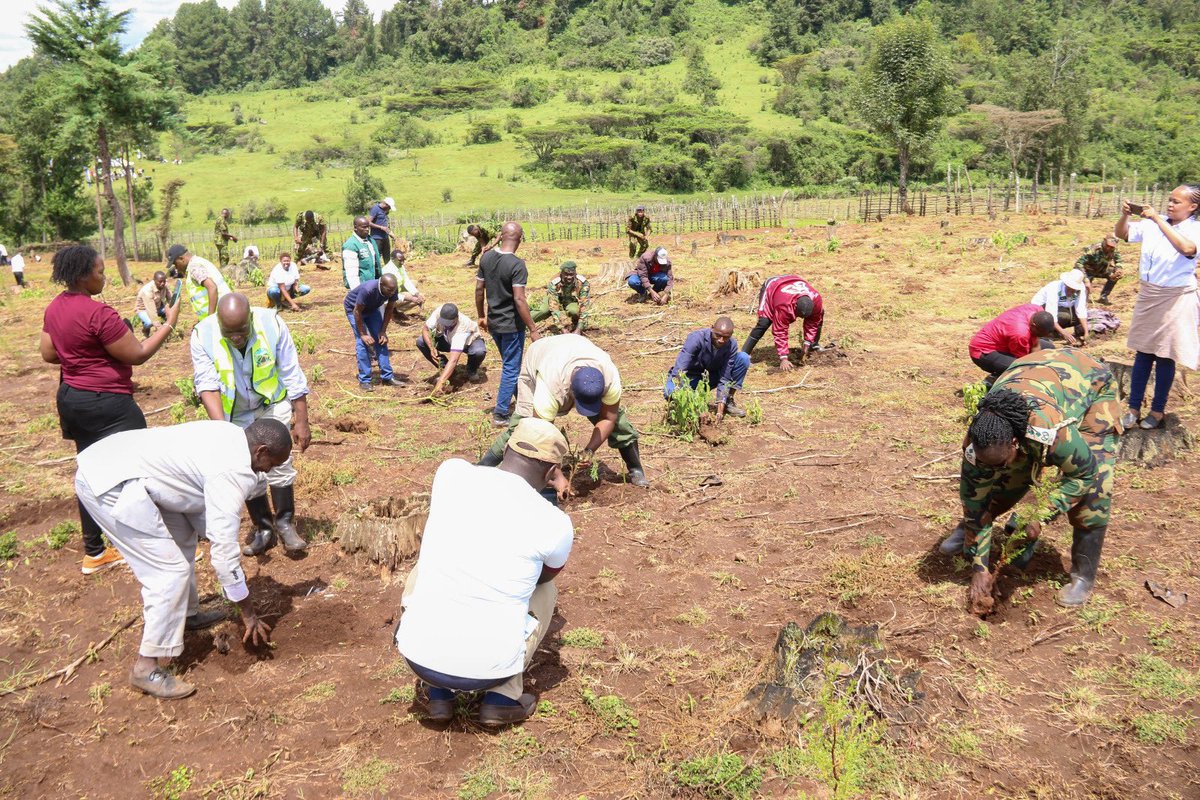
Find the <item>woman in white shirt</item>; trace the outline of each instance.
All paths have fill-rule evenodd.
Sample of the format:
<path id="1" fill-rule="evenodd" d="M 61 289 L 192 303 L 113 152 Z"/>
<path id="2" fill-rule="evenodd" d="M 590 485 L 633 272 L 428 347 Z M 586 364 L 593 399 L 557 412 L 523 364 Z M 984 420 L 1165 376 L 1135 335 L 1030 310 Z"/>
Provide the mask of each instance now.
<path id="1" fill-rule="evenodd" d="M 1150 414 L 1139 422 L 1143 429 L 1156 429 L 1162 422 L 1177 363 L 1194 370 L 1200 360 L 1200 342 L 1196 271 L 1197 244 L 1200 240 L 1200 223 L 1195 218 L 1200 206 L 1200 185 L 1188 184 L 1177 187 L 1170 195 L 1165 218 L 1150 206 L 1137 206 L 1125 201 L 1114 231 L 1117 238 L 1142 244 L 1139 272 L 1140 285 L 1126 344 L 1136 352 L 1128 400 L 1129 410 L 1120 420 L 1126 429 L 1138 423 L 1151 368 L 1155 369 L 1155 385 Z M 1143 218 L 1130 224 L 1129 217 L 1135 213 Z"/>

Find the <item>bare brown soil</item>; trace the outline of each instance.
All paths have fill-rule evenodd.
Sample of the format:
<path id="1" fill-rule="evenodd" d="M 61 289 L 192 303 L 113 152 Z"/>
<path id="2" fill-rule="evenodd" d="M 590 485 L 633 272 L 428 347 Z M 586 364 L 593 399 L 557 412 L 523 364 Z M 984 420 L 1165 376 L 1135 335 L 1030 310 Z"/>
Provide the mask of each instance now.
<path id="1" fill-rule="evenodd" d="M 559 617 L 529 677 L 546 706 L 524 728 L 496 735 L 459 720 L 444 731 L 423 724 L 392 642 L 403 576 L 342 553 L 334 540 L 341 513 L 370 499 L 427 490 L 435 467 L 446 457 L 477 458 L 493 434 L 485 423 L 500 369 L 489 344 L 486 385 L 459 384 L 444 404 L 421 403 L 435 372 L 413 348 L 419 322 L 391 328 L 394 364 L 409 386 L 359 392 L 337 271 L 305 273 L 314 288 L 300 314 L 287 315 L 310 376 L 320 371 L 310 403 L 316 443 L 297 459 L 299 525 L 315 544 L 305 556 L 245 559 L 252 593 L 276 628 L 273 649 L 243 648 L 238 622 L 189 636 L 179 671 L 200 690 L 184 702 L 158 702 L 130 690 L 125 678 L 141 632 L 135 623 L 70 677 L 0 697 L 0 797 L 667 797 L 679 792 L 671 772 L 684 759 L 732 751 L 763 770 L 762 797 L 835 796 L 813 772 L 789 772 L 771 757 L 796 744 L 795 730 L 747 721 L 739 702 L 764 675 L 780 626 L 834 609 L 854 624 L 879 623 L 890 657 L 923 673 L 920 721 L 895 727 L 873 752 L 864 797 L 1200 798 L 1195 726 L 1200 666 L 1194 454 L 1152 471 L 1123 466 L 1097 594 L 1083 612 L 1060 611 L 1052 600 L 1070 555 L 1070 530 L 1059 522 L 1025 575 L 1003 574 L 997 611 L 984 622 L 965 612 L 966 571 L 935 550 L 958 514 L 955 455 L 964 430 L 957 388 L 980 377 L 966 355 L 966 340 L 987 318 L 1026 299 L 1105 232 L 1106 224 L 1021 216 L 994 223 L 966 217 L 838 226 L 836 250 L 827 249 L 825 227 L 745 232 L 746 240 L 719 244 L 711 233 L 664 242 L 678 254 L 676 303 L 666 309 L 629 303 L 624 288 L 593 286 L 600 312 L 594 335 L 620 366 L 653 488 L 643 492 L 622 483 L 620 458 L 606 449 L 599 483 L 580 475 L 568 509 L 577 528 L 576 548 L 560 582 Z M 36 354 L 41 311 L 52 295 L 46 261 L 27 269 L 35 291 L 5 295 L 0 311 L 0 531 L 16 531 L 21 553 L 0 570 L 0 691 L 70 663 L 141 610 L 138 589 L 126 568 L 81 577 L 78 535 L 59 551 L 44 544 L 52 526 L 74 518 L 71 448 L 57 436 L 53 399 L 57 376 Z M 708 298 L 717 273 L 728 267 L 807 276 L 827 297 L 824 339 L 840 345 L 794 372 L 778 373 L 769 336 L 759 345 L 742 401 L 761 401 L 764 421 L 725 420 L 720 444 L 679 442 L 662 427 L 661 380 L 685 334 L 724 313 L 733 316 L 740 339 L 750 327 L 753 296 Z M 136 372 L 138 402 L 147 413 L 180 401 L 174 380 L 192 375 L 186 347 L 177 340 Z M 458 254 L 415 262 L 416 277 L 431 300 L 473 308 L 473 276 Z M 611 258 L 625 243 L 583 241 L 522 248 L 537 284 L 549 279 L 559 261 L 573 257 L 587 275 L 597 245 Z M 636 731 L 609 727 L 584 698 L 588 691 L 622 698 L 637 721 Z M 1193 595 L 1193 602 L 1173 610 L 1141 587 L 1147 577 Z M 1010 254 L 971 242 L 996 230 L 1034 236 Z M 579 627 L 602 634 L 602 647 L 562 646 L 563 633 Z M 1186 425 L 1195 426 L 1197 401 L 1181 390 L 1171 403 Z M 1126 325 L 1135 289 L 1127 279 L 1113 293 Z M 1178 720 L 1182 739 L 1146 734 L 1162 721 Z M 1124 354 L 1120 335 L 1088 345 L 1097 353 Z M 131 311 L 134 288 L 111 290 L 106 300 Z M 207 561 L 199 564 L 202 592 L 216 589 Z M 577 443 L 587 435 L 584 420 L 568 421 Z M 151 425 L 171 422 L 170 408 L 150 416 Z M 1169 683 L 1149 658 L 1175 669 Z"/>

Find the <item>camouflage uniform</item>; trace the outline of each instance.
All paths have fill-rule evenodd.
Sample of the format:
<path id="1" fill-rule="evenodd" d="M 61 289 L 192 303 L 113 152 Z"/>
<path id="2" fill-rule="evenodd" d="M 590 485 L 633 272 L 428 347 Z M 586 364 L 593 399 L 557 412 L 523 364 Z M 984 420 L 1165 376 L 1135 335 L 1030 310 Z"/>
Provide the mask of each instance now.
<path id="1" fill-rule="evenodd" d="M 1122 276 L 1120 253 L 1114 248 L 1111 254 L 1104 253 L 1103 243 L 1086 248 L 1083 255 L 1075 262 L 1075 268 L 1083 271 L 1090 281 L 1102 278 L 1106 281 L 1101 291 L 1100 298 L 1107 298 L 1117 282 Z"/>
<path id="2" fill-rule="evenodd" d="M 590 287 L 586 278 L 576 275 L 571 285 L 564 288 L 561 275 L 557 275 L 546 286 L 546 297 L 543 303 L 531 309 L 531 317 L 535 323 L 552 317 L 553 324 L 561 330 L 567 330 L 568 325 L 574 324 L 573 332 L 581 333 L 585 330 L 590 303 Z"/>
<path id="3" fill-rule="evenodd" d="M 486 229 L 480 227 L 480 235 L 475 237 L 475 244 L 468 264 L 472 266 L 476 264 L 477 260 L 481 254 L 483 249 L 493 238 L 491 233 Z"/>
<path id="4" fill-rule="evenodd" d="M 1015 361 L 989 391 L 1008 389 L 1018 393 L 1030 403 L 1029 427 L 1013 462 L 1002 469 L 975 463 L 974 447 L 968 444 L 961 467 L 960 496 L 964 508 L 965 553 L 971 558 L 974 570 L 987 570 L 992 540 L 992 523 L 983 524 L 985 513 L 996 519 L 1016 505 L 1041 476 L 1045 465 L 1058 467 L 1059 475 L 1048 496 L 1054 519 L 1065 512 L 1077 533 L 1104 528 L 1109 523 L 1120 412 L 1116 394 L 1117 384 L 1106 366 L 1075 348 L 1036 351 Z"/>
<path id="5" fill-rule="evenodd" d="M 308 245 L 315 243 L 320 247 L 322 230 L 326 227 L 322 215 L 314 213 L 313 222 L 310 226 L 306 220 L 304 211 L 296 217 L 294 227 L 300 232 L 301 242 L 296 248 L 295 260 L 299 262 L 308 255 Z"/>
<path id="6" fill-rule="evenodd" d="M 648 237 L 651 227 L 651 222 L 648 215 L 644 215 L 639 219 L 635 214 L 628 219 L 627 226 L 627 230 L 637 231 L 647 237 L 646 239 L 639 238 L 631 235 L 629 237 L 629 259 L 639 258 L 648 249 Z"/>
<path id="7" fill-rule="evenodd" d="M 229 228 L 228 221 L 222 216 L 218 216 L 214 230 L 214 244 L 216 248 L 218 256 L 218 260 L 217 264 L 218 268 L 223 268 L 229 264 L 228 249 L 228 241 L 232 238 L 229 232 Z"/>

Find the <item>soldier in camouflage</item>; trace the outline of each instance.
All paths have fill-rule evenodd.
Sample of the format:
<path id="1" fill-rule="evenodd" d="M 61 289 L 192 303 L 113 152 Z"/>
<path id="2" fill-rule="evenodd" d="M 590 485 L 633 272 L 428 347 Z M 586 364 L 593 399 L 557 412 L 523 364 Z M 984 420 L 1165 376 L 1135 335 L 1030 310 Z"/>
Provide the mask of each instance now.
<path id="1" fill-rule="evenodd" d="M 550 281 L 546 288 L 546 297 L 542 302 L 530 309 L 532 320 L 537 323 L 552 317 L 552 323 L 562 333 L 581 333 L 585 330 L 590 303 L 590 287 L 587 279 L 577 274 L 577 264 L 573 261 L 565 261 L 560 268 L 560 274 Z"/>
<path id="2" fill-rule="evenodd" d="M 1015 361 L 984 397 L 967 433 L 960 479 L 960 494 L 965 518 L 947 544 L 962 533 L 962 551 L 972 561 L 971 611 L 981 615 L 991 611 L 994 576 L 990 562 L 993 522 L 1016 505 L 1041 478 L 1045 466 L 1057 467 L 1059 476 L 1049 485 L 1037 518 L 1027 521 L 1025 532 L 1029 543 L 1014 562 L 1023 567 L 1030 559 L 1042 525 L 1065 513 L 1073 526 L 1071 583 L 1061 589 L 1055 601 L 1066 607 L 1083 605 L 1091 594 L 1110 515 L 1117 439 L 1121 431 L 1115 381 L 1107 367 L 1077 349 L 1039 350 Z"/>
<path id="3" fill-rule="evenodd" d="M 215 224 L 214 233 L 214 243 L 218 256 L 217 266 L 222 269 L 230 263 L 228 255 L 228 241 L 238 242 L 238 237 L 229 232 L 229 222 L 231 215 L 230 209 L 224 207 L 220 213 Z"/>
<path id="4" fill-rule="evenodd" d="M 297 215 L 294 223 L 293 236 L 296 247 L 295 259 L 298 264 L 307 256 L 310 245 L 317 242 L 321 252 L 325 252 L 327 248 L 326 236 L 327 228 L 322 216 L 311 210 L 307 210 Z"/>
<path id="5" fill-rule="evenodd" d="M 639 205 L 635 210 L 634 215 L 629 218 L 626 232 L 629 239 L 629 259 L 639 258 L 648 248 L 648 235 L 651 230 L 651 219 L 646 215 L 644 206 Z"/>
<path id="6" fill-rule="evenodd" d="M 470 259 L 464 266 L 476 266 L 476 262 L 483 252 L 492 249 L 492 245 L 493 237 L 492 233 L 478 225 L 474 224 L 468 226 L 467 233 L 474 238 L 475 244 Z"/>
<path id="7" fill-rule="evenodd" d="M 1083 255 L 1076 261 L 1075 268 L 1083 271 L 1090 281 L 1103 278 L 1105 282 L 1098 299 L 1100 304 L 1110 305 L 1109 294 L 1123 275 L 1121 268 L 1121 258 L 1117 248 L 1118 240 L 1110 234 L 1099 244 L 1086 248 Z"/>

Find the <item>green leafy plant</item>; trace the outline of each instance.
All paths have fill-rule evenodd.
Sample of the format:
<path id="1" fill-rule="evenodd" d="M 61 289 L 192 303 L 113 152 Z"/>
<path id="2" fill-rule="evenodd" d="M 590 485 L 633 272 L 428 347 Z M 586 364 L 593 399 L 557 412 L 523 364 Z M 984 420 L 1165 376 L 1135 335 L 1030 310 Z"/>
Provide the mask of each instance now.
<path id="1" fill-rule="evenodd" d="M 561 640 L 564 646 L 586 649 L 596 649 L 602 647 L 605 641 L 604 634 L 591 628 L 581 627 L 571 629 L 563 634 Z"/>
<path id="2" fill-rule="evenodd" d="M 703 380 L 693 389 L 686 385 L 678 385 L 667 402 L 666 423 L 669 430 L 681 439 L 690 442 L 698 435 L 703 417 L 708 412 L 708 398 L 709 388 L 706 380 Z"/>
<path id="3" fill-rule="evenodd" d="M 988 387 L 985 381 L 981 380 L 975 383 L 965 384 L 962 388 L 963 404 L 967 419 L 971 419 L 977 414 L 979 404 L 988 391 Z"/>
<path id="4" fill-rule="evenodd" d="M 171 771 L 166 777 L 161 777 L 152 781 L 150 787 L 156 800 L 179 800 L 190 790 L 194 776 L 194 770 L 182 765 Z"/>
<path id="5" fill-rule="evenodd" d="M 671 772 L 671 778 L 678 787 L 695 790 L 704 797 L 716 800 L 748 800 L 754 796 L 763 781 L 762 770 L 745 762 L 741 756 L 731 753 L 719 753 L 715 755 L 690 759 L 679 763 Z"/>
<path id="6" fill-rule="evenodd" d="M 73 521 L 67 520 L 59 523 L 52 527 L 46 537 L 46 542 L 49 548 L 53 550 L 58 550 L 65 546 L 80 530 L 79 524 Z"/>
<path id="7" fill-rule="evenodd" d="M 169 411 L 173 424 L 181 424 L 187 421 L 187 407 L 183 401 L 174 404 L 170 407 Z"/>
<path id="8" fill-rule="evenodd" d="M 261 287 L 265 285 L 265 277 L 261 268 L 257 267 L 253 267 L 247 271 L 247 282 L 250 286 L 257 287 Z"/>
<path id="9" fill-rule="evenodd" d="M 19 553 L 19 542 L 16 531 L 9 531 L 0 536 L 0 561 L 6 561 L 11 560 L 17 557 Z"/>
<path id="10" fill-rule="evenodd" d="M 201 401 L 196 392 L 193 377 L 177 378 L 174 383 L 180 394 L 184 403 L 193 407 L 197 407 L 201 405 Z"/>
<path id="11" fill-rule="evenodd" d="M 756 398 L 752 398 L 747 404 L 745 408 L 747 421 L 753 426 L 760 425 L 764 419 L 764 411 L 761 402 Z"/>
<path id="12" fill-rule="evenodd" d="M 626 702 L 617 695 L 608 695 L 598 696 L 589 688 L 583 688 L 581 694 L 584 702 L 596 715 L 605 729 L 612 733 L 624 731 L 631 737 L 635 737 L 640 723 Z"/>
<path id="13" fill-rule="evenodd" d="M 865 705 L 856 703 L 842 694 L 831 676 L 826 682 L 819 696 L 817 713 L 806 725 L 801 735 L 803 748 L 812 767 L 830 789 L 833 800 L 847 800 L 861 795 L 865 780 L 877 758 L 877 747 L 883 734 L 882 727 Z"/>

